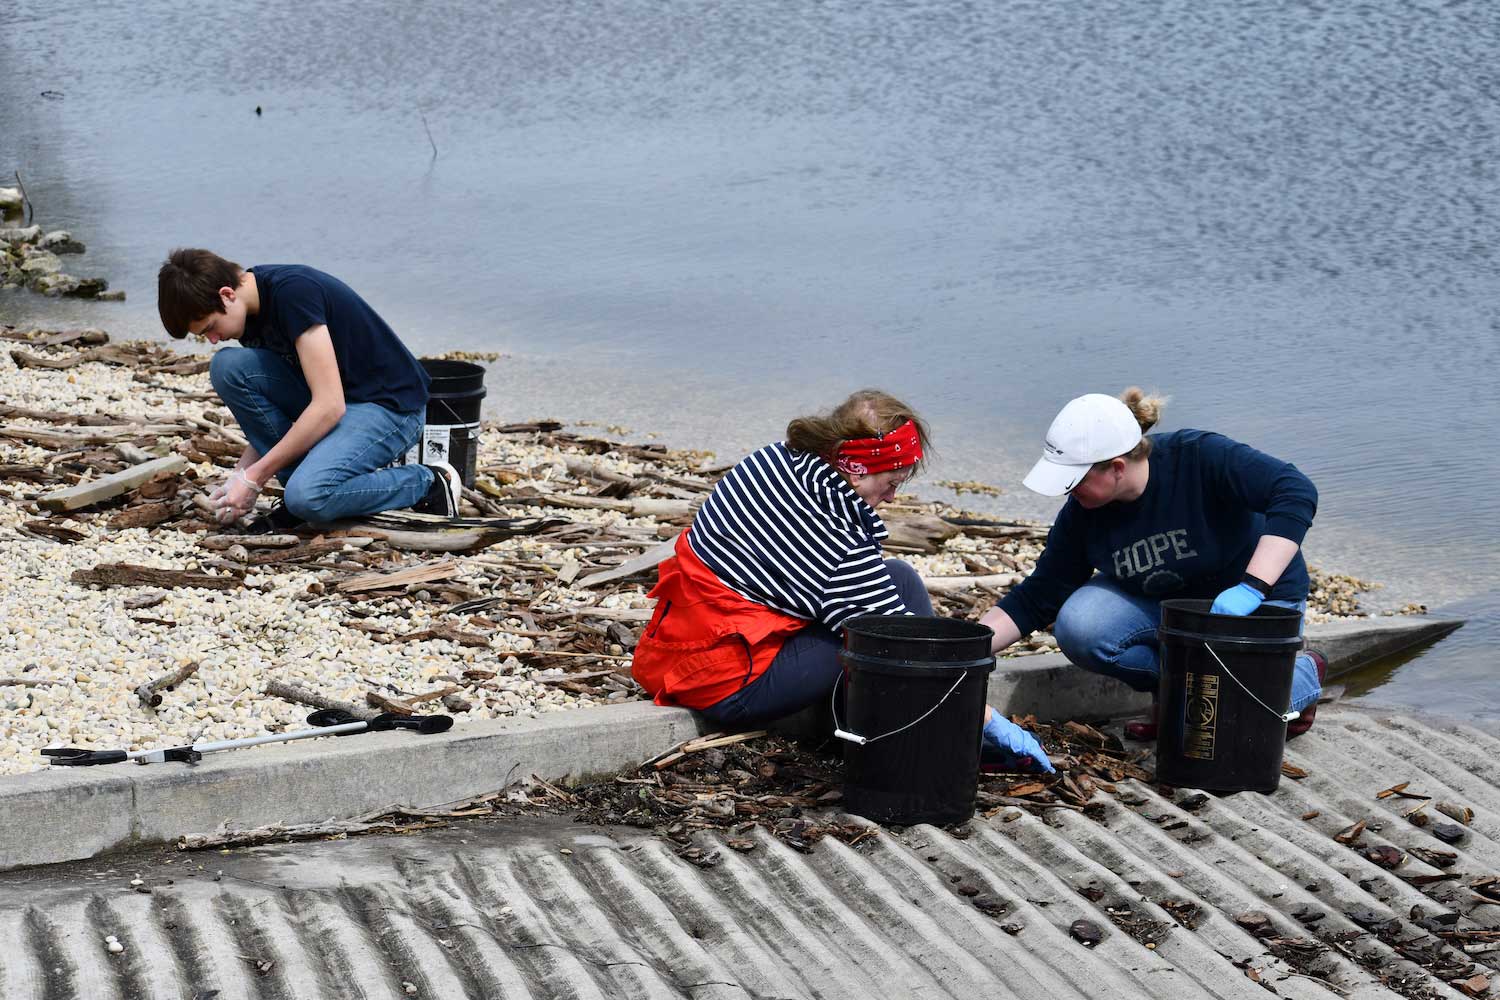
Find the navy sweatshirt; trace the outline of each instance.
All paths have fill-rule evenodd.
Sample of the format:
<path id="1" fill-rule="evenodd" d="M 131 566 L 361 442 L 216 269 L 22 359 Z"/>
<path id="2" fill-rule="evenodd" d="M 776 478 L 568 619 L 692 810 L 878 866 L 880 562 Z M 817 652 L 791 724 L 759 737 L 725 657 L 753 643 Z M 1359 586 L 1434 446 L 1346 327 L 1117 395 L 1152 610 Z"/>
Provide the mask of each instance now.
<path id="1" fill-rule="evenodd" d="M 1157 599 L 1176 598 L 1211 599 L 1239 582 L 1262 534 L 1277 535 L 1301 544 L 1316 512 L 1317 492 L 1311 481 L 1293 466 L 1219 434 L 1189 429 L 1151 436 L 1148 485 L 1140 498 L 1088 510 L 1071 497 L 1058 515 L 1033 573 L 998 603 L 1024 635 L 1051 624 L 1065 600 L 1098 570 L 1129 593 Z M 1268 596 L 1271 600 L 1304 601 L 1310 584 L 1305 562 L 1299 550 Z"/>
<path id="2" fill-rule="evenodd" d="M 244 346 L 270 349 L 301 370 L 294 341 L 313 326 L 327 325 L 346 400 L 351 403 L 375 402 L 398 413 L 422 410 L 429 400 L 429 376 L 391 328 L 366 301 L 339 279 L 306 265 L 258 265 L 249 269 L 254 274 L 261 305 L 257 315 L 248 317 L 241 342 Z"/>

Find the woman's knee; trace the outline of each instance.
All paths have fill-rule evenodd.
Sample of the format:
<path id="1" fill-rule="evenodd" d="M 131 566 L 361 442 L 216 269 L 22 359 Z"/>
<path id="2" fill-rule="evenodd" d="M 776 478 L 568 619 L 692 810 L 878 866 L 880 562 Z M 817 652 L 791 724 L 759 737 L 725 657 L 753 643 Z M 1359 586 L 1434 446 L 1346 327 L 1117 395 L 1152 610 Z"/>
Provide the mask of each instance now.
<path id="1" fill-rule="evenodd" d="M 1099 586 L 1083 586 L 1076 591 L 1063 603 L 1052 629 L 1059 648 L 1075 664 L 1092 668 L 1112 660 L 1119 652 L 1127 635 L 1139 629 L 1138 612 L 1125 597 L 1108 588 Z"/>

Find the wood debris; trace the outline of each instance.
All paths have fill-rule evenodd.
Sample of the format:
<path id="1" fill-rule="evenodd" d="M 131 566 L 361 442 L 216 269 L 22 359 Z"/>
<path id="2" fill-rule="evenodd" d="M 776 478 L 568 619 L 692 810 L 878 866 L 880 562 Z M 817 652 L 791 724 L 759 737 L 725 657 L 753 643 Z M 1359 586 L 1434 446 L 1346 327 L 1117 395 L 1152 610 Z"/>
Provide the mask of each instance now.
<path id="1" fill-rule="evenodd" d="M 1352 846 L 1357 843 L 1368 825 L 1366 820 L 1360 820 L 1334 835 L 1334 839 L 1338 842 L 1348 846 Z"/>
<path id="2" fill-rule="evenodd" d="M 693 837 L 700 830 L 720 831 L 733 851 L 753 851 L 757 842 L 749 833 L 758 828 L 803 852 L 828 835 L 853 846 L 878 834 L 877 826 L 839 821 L 837 810 L 842 798 L 842 760 L 823 743 L 813 744 L 763 732 L 734 734 L 711 734 L 671 747 L 642 763 L 635 773 L 570 789 L 566 802 L 558 798 L 557 789 L 535 781 L 523 782 L 507 797 L 513 805 L 543 811 L 572 811 L 582 822 L 629 825 L 648 829 L 673 844 L 678 855 L 706 868 L 717 863 L 717 852 Z"/>
<path id="3" fill-rule="evenodd" d="M 169 692 L 197 672 L 200 664 L 196 661 L 192 661 L 166 674 L 138 686 L 134 692 L 141 705 L 149 709 L 159 706 L 163 699 L 162 691 Z"/>

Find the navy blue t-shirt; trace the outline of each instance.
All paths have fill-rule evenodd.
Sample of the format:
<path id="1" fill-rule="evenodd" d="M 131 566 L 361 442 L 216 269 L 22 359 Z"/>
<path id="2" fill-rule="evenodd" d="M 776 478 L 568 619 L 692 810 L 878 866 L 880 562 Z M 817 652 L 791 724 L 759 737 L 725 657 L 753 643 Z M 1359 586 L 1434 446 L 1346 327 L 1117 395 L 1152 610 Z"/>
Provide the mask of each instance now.
<path id="1" fill-rule="evenodd" d="M 259 301 L 258 314 L 247 317 L 242 345 L 272 350 L 300 368 L 293 341 L 313 326 L 328 326 L 346 402 L 374 402 L 401 413 L 425 409 L 430 381 L 423 368 L 376 311 L 340 279 L 305 265 L 258 265 L 249 269 L 255 277 Z"/>
<path id="2" fill-rule="evenodd" d="M 1152 435 L 1147 487 L 1140 498 L 1087 510 L 1071 496 L 1056 518 L 1034 572 L 998 603 L 1024 635 L 1052 623 L 1065 600 L 1098 570 L 1129 593 L 1160 600 L 1170 598 L 1211 599 L 1240 580 L 1262 535 L 1277 535 L 1301 543 L 1316 513 L 1317 492 L 1311 481 L 1294 466 L 1219 434 L 1195 430 Z M 1271 600 L 1304 601 L 1310 584 L 1305 562 L 1299 550 L 1268 596 Z"/>

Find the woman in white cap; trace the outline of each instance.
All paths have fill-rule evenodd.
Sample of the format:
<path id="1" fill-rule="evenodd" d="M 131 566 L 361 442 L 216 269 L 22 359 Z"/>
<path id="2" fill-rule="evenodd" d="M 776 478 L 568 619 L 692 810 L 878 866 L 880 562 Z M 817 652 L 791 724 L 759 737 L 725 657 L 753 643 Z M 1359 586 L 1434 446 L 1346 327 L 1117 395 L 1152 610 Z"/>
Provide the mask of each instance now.
<path id="1" fill-rule="evenodd" d="M 980 620 L 996 632 L 996 651 L 1052 621 L 1060 650 L 1084 669 L 1118 678 L 1138 691 L 1156 691 L 1160 669 L 1157 636 L 1163 598 L 1213 599 L 1212 612 L 1246 616 L 1263 604 L 1304 610 L 1310 581 L 1299 547 L 1316 513 L 1317 490 L 1296 467 L 1219 434 L 1189 429 L 1147 436 L 1166 401 L 1131 387 L 1120 398 L 1092 393 L 1070 400 L 1049 427 L 1043 455 L 1024 480 L 1024 486 L 1045 496 L 1067 496 L 1033 572 Z M 1311 727 L 1326 665 L 1321 655 L 1309 650 L 1296 657 L 1291 708 L 1302 714 L 1287 726 L 1290 737 Z M 1144 740 L 1156 738 L 1155 711 L 1150 722 L 1126 726 L 1127 735 Z"/>

